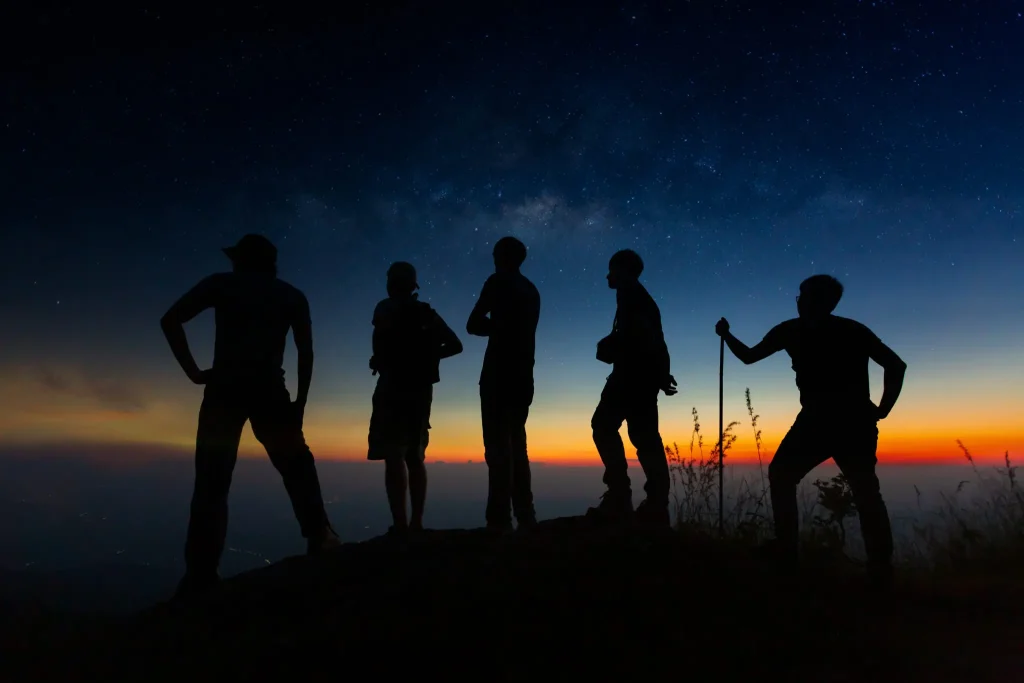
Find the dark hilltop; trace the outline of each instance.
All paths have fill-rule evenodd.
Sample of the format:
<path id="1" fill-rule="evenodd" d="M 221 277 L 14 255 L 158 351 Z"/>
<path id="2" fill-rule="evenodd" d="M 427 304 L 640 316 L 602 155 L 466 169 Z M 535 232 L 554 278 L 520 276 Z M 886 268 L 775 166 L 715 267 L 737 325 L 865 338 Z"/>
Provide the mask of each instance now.
<path id="1" fill-rule="evenodd" d="M 384 537 L 346 545 L 320 558 L 295 557 L 227 580 L 216 594 L 190 604 L 165 603 L 128 618 L 97 620 L 24 613 L 4 620 L 3 681 L 280 680 L 392 679 L 398 675 L 482 681 L 528 681 L 555 674 L 593 680 L 628 680 L 648 676 L 686 680 L 901 681 L 1011 681 L 1024 663 L 1021 597 L 1002 586 L 943 585 L 904 578 L 885 596 L 870 591 L 858 568 L 824 560 L 812 561 L 800 573 L 784 575 L 745 548 L 669 531 L 593 527 L 580 517 L 544 521 L 532 534 L 495 537 L 482 530 L 429 531 L 403 542 Z"/>

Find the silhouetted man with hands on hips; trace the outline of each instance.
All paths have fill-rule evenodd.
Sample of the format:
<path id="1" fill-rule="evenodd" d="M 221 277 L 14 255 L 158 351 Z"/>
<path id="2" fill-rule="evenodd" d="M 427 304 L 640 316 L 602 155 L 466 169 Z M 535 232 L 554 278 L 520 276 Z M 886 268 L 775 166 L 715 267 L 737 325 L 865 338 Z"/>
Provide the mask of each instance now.
<path id="1" fill-rule="evenodd" d="M 185 552 L 186 572 L 175 595 L 182 597 L 207 590 L 219 582 L 218 568 L 227 532 L 229 490 L 242 430 L 248 420 L 255 436 L 282 477 L 310 555 L 341 544 L 327 519 L 313 456 L 303 437 L 303 418 L 312 376 L 313 356 L 311 321 L 307 299 L 300 290 L 277 278 L 277 249 L 262 235 L 249 234 L 224 251 L 233 263 L 233 270 L 205 278 L 173 304 L 161 320 L 161 326 L 177 361 L 193 383 L 205 386 L 196 435 L 195 478 Z M 189 348 L 183 325 L 211 307 L 215 312 L 216 332 L 213 368 L 200 371 Z M 292 403 L 284 379 L 283 356 L 289 329 L 293 333 L 298 352 L 298 387 L 296 399 Z"/>
<path id="2" fill-rule="evenodd" d="M 670 479 L 666 452 L 659 430 L 658 395 L 663 390 L 668 397 L 677 394 L 676 382 L 670 373 L 670 357 L 664 338 L 659 308 L 639 279 L 644 267 L 641 257 L 632 250 L 622 250 L 611 256 L 607 278 L 609 288 L 616 291 L 617 308 L 612 333 L 598 343 L 597 359 L 614 366 L 592 418 L 593 438 L 605 468 L 604 481 L 607 488 L 598 506 L 588 510 L 587 516 L 600 522 L 617 521 L 633 518 L 647 526 L 670 527 L 669 503 Z M 618 432 L 624 420 L 627 424 L 629 438 L 637 450 L 637 457 L 646 477 L 645 489 L 646 497 L 634 513 L 624 445 Z"/>
<path id="3" fill-rule="evenodd" d="M 832 457 L 849 482 L 859 515 L 868 561 L 868 576 L 877 587 L 886 588 L 891 583 L 893 542 L 889 516 L 880 492 L 876 471 L 877 421 L 888 416 L 901 392 L 907 364 L 864 324 L 832 314 L 843 294 L 843 285 L 830 275 L 815 275 L 803 281 L 797 301 L 798 317 L 774 326 L 754 348 L 748 348 L 731 333 L 729 324 L 723 317 L 716 325 L 716 333 L 723 338 L 733 354 L 745 364 L 755 363 L 783 350 L 789 354 L 800 394 L 801 410 L 768 467 L 776 538 L 775 547 L 784 563 L 795 564 L 798 558 L 798 530 L 797 485 L 811 470 Z M 884 390 L 878 406 L 871 401 L 867 361 L 873 360 L 884 368 Z"/>

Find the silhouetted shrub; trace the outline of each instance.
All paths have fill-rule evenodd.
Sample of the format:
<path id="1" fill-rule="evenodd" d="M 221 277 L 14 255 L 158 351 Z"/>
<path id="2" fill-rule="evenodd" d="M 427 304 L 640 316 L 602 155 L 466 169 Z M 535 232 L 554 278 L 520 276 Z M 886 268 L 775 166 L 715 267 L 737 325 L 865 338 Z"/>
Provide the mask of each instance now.
<path id="1" fill-rule="evenodd" d="M 942 493 L 939 507 L 928 511 L 920 503 L 921 491 L 915 486 L 918 497 L 918 511 L 909 535 L 897 535 L 897 560 L 917 568 L 947 571 L 1018 571 L 1024 564 L 1024 491 L 1007 451 L 1002 465 L 989 474 L 978 467 L 969 449 L 957 442 L 974 473 L 974 479 L 961 481 L 953 494 Z M 717 442 L 706 454 L 697 408 L 691 410 L 693 425 L 688 452 L 682 453 L 676 441 L 666 448 L 671 473 L 674 525 L 682 534 L 717 535 L 719 499 Z M 765 471 L 766 453 L 748 389 L 745 397 L 758 460 L 758 477 L 744 476 L 728 466 L 728 454 L 739 438 L 735 432 L 740 423 L 734 421 L 725 426 L 722 448 L 726 484 L 723 523 L 726 538 L 755 545 L 773 536 L 769 487 Z M 824 553 L 847 556 L 853 539 L 847 529 L 857 530 L 857 510 L 848 481 L 841 473 L 827 480 L 816 479 L 800 489 L 802 513 L 801 535 L 804 546 Z"/>

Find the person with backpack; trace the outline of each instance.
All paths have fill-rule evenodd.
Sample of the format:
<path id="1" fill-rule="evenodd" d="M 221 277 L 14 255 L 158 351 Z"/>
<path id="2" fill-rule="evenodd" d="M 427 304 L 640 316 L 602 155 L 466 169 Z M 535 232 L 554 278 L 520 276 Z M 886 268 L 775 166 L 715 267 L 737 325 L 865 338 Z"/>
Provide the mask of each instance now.
<path id="1" fill-rule="evenodd" d="M 176 359 L 192 383 L 205 386 L 196 435 L 195 476 L 185 551 L 186 570 L 175 597 L 184 598 L 206 591 L 219 583 L 218 567 L 226 540 L 229 490 L 242 431 L 247 421 L 282 478 L 310 555 L 341 545 L 327 518 L 313 455 L 303 436 L 303 418 L 312 376 L 313 352 L 310 310 L 305 294 L 277 277 L 277 249 L 265 236 L 248 233 L 234 246 L 222 249 L 233 263 L 233 271 L 207 276 L 173 304 L 161 319 L 161 327 Z M 212 369 L 200 370 L 190 350 L 183 325 L 211 307 L 215 313 L 216 334 Z M 293 403 L 284 380 L 283 356 L 289 330 L 293 333 L 298 352 L 298 391 Z"/>
<path id="2" fill-rule="evenodd" d="M 378 378 L 373 397 L 368 439 L 368 460 L 385 462 L 385 486 L 393 521 L 388 534 L 397 535 L 422 530 L 427 484 L 425 453 L 428 444 L 434 384 L 439 381 L 440 360 L 462 353 L 464 345 L 431 305 L 418 300 L 417 274 L 414 267 L 406 262 L 394 262 L 387 271 L 387 298 L 378 303 L 373 314 L 372 355 L 369 368 Z M 406 499 L 408 494 L 411 504 L 411 515 L 407 514 Z"/>
<path id="3" fill-rule="evenodd" d="M 587 516 L 602 522 L 634 519 L 643 525 L 664 528 L 671 526 L 669 508 L 670 478 L 667 457 L 659 428 L 658 394 L 663 391 L 668 397 L 677 394 L 676 381 L 670 373 L 670 356 L 664 337 L 660 310 L 653 298 L 639 280 L 644 268 L 643 260 L 636 252 L 626 249 L 615 253 L 608 263 L 607 286 L 616 291 L 616 313 L 611 334 L 598 341 L 596 359 L 613 366 L 592 418 L 593 439 L 605 469 L 603 480 L 607 488 L 598 506 L 588 509 Z M 636 448 L 637 457 L 646 478 L 644 499 L 634 512 L 624 445 L 619 433 L 624 420 L 627 425 L 629 438 Z"/>

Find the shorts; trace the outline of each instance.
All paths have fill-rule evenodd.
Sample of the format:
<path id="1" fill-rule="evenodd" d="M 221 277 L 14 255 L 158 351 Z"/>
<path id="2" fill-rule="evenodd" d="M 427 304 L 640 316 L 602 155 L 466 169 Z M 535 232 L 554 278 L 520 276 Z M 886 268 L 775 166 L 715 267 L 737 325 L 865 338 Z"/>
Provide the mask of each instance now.
<path id="1" fill-rule="evenodd" d="M 420 388 L 390 387 L 379 382 L 372 398 L 372 409 L 368 439 L 368 460 L 377 461 L 399 459 L 418 463 L 424 460 L 429 438 L 433 385 Z"/>

